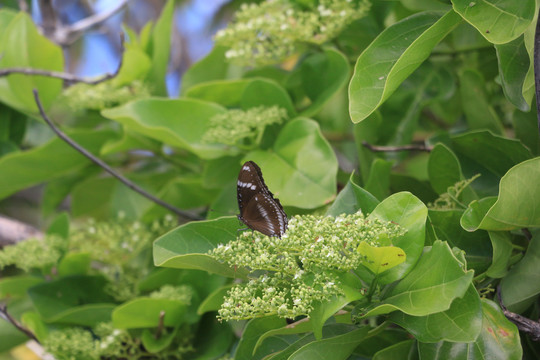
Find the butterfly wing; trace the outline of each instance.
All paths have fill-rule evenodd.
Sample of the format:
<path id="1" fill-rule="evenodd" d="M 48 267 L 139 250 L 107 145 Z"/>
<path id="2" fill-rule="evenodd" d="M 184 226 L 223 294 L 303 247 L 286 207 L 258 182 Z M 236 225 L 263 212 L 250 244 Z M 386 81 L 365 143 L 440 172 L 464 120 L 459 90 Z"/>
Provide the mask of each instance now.
<path id="1" fill-rule="evenodd" d="M 268 236 L 276 236 L 281 237 L 286 231 L 288 222 L 287 217 L 279 201 L 268 194 L 256 194 L 245 207 L 245 211 L 238 218 L 245 223 L 250 228 L 260 232 Z"/>
<path id="2" fill-rule="evenodd" d="M 287 217 L 278 199 L 275 199 L 264 182 L 260 168 L 252 161 L 248 161 L 243 165 L 238 177 L 237 186 L 237 197 L 240 214 L 238 218 L 250 228 L 269 236 L 280 236 L 286 232 L 288 222 Z"/>

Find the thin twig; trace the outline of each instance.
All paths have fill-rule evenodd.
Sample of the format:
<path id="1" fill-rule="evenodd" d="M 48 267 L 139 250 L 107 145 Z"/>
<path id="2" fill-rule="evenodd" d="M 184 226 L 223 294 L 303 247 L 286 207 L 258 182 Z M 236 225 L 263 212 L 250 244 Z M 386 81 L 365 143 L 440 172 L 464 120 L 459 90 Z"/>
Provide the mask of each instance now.
<path id="1" fill-rule="evenodd" d="M 38 343 L 39 343 L 39 341 L 33 332 L 29 330 L 29 329 L 25 327 L 10 315 L 7 310 L 7 305 L 3 304 L 0 304 L 0 318 L 2 318 L 10 323 L 14 326 L 20 331 Z"/>
<path id="2" fill-rule="evenodd" d="M 160 310 L 158 326 L 156 330 L 156 332 L 154 336 L 155 339 L 158 340 L 161 338 L 164 328 L 164 318 L 166 313 L 162 310 L 161 312 Z"/>
<path id="3" fill-rule="evenodd" d="M 120 61 L 118 66 L 114 73 L 107 73 L 97 79 L 93 80 L 82 78 L 72 74 L 67 73 L 48 70 L 28 68 L 14 67 L 16 68 L 8 68 L 0 69 L 0 77 L 1 77 L 16 73 L 28 75 L 33 75 L 57 78 L 74 83 L 78 83 L 80 82 L 91 85 L 95 85 L 100 83 L 111 79 L 117 76 L 123 64 L 124 38 L 124 34 L 122 33 L 120 34 L 121 40 L 121 52 Z"/>
<path id="4" fill-rule="evenodd" d="M 56 16 L 51 4 L 49 6 L 50 0 L 45 1 L 41 0 L 40 5 L 43 14 L 44 12 L 49 15 L 43 17 L 44 22 L 43 22 L 42 26 L 44 34 L 50 39 L 56 43 L 62 46 L 70 45 L 74 42 L 87 30 L 105 21 L 127 6 L 128 0 L 122 0 L 114 7 L 108 10 L 92 15 L 77 22 L 71 25 L 58 25 L 56 21 Z"/>
<path id="5" fill-rule="evenodd" d="M 56 134 L 60 138 L 93 162 L 102 168 L 130 188 L 148 199 L 174 213 L 184 218 L 192 220 L 201 220 L 201 218 L 188 212 L 186 212 L 175 207 L 150 194 L 128 179 L 118 173 L 100 159 L 96 157 L 65 134 L 57 127 L 51 121 L 46 114 L 41 103 L 37 89 L 34 89 L 33 91 L 36 104 L 43 119 Z"/>
<path id="6" fill-rule="evenodd" d="M 428 146 L 424 144 L 415 144 L 396 146 L 379 146 L 370 144 L 363 140 L 362 145 L 367 148 L 374 152 L 386 152 L 409 151 L 421 151 L 430 152 L 433 148 L 432 146 Z"/>
<path id="7" fill-rule="evenodd" d="M 508 310 L 502 301 L 501 286 L 500 283 L 497 289 L 497 294 L 499 305 L 503 311 L 504 315 L 518 327 L 519 331 L 526 333 L 530 335 L 533 341 L 540 341 L 540 322 L 534 321 L 521 315 L 512 312 Z"/>
<path id="8" fill-rule="evenodd" d="M 533 58 L 534 70 L 535 88 L 536 100 L 537 116 L 537 120 L 539 135 L 540 137 L 540 8 L 539 10 L 539 14 L 537 18 L 537 22 L 536 26 L 534 42 Z"/>

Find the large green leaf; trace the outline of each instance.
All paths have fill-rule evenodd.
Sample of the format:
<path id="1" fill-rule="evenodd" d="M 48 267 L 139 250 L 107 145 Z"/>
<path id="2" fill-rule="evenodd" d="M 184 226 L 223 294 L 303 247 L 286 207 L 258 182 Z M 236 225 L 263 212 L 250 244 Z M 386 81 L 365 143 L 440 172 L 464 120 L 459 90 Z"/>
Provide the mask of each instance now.
<path id="1" fill-rule="evenodd" d="M 301 112 L 301 116 L 309 117 L 318 113 L 326 102 L 340 90 L 348 82 L 350 75 L 350 70 L 349 63 L 345 55 L 334 49 L 328 48 L 324 52 L 310 56 L 303 61 L 299 69 L 302 80 L 301 82 L 307 96 L 311 102 L 307 108 Z"/>
<path id="2" fill-rule="evenodd" d="M 421 359 L 444 360 L 459 360 L 463 359 L 474 360 L 517 360 L 522 359 L 522 351 L 519 333 L 516 326 L 505 317 L 497 305 L 493 302 L 486 299 L 482 299 L 482 310 L 483 314 L 482 327 L 481 331 L 475 342 L 446 342 L 442 341 L 437 343 L 419 343 L 418 348 Z"/>
<path id="3" fill-rule="evenodd" d="M 144 298 L 136 298 L 115 308 L 112 314 L 112 321 L 115 328 L 126 329 L 156 327 L 160 324 L 160 313 L 164 311 L 163 326 L 177 326 L 182 323 L 186 309 L 185 303 L 181 301 L 168 299 Z"/>
<path id="4" fill-rule="evenodd" d="M 28 293 L 36 310 L 46 322 L 54 322 L 88 326 L 93 326 L 100 322 L 105 322 L 110 321 L 110 316 L 112 311 L 115 306 L 112 298 L 103 291 L 107 281 L 103 277 L 97 276 L 85 276 L 75 275 L 61 278 L 50 282 L 39 284 L 29 289 Z"/>
<path id="5" fill-rule="evenodd" d="M 189 67 L 189 69 L 182 75 L 181 90 L 181 94 L 185 94 L 190 88 L 198 84 L 215 80 L 223 80 L 240 76 L 241 68 L 226 61 L 225 54 L 228 48 L 220 46 L 214 46 L 211 52 L 205 57 Z"/>
<path id="6" fill-rule="evenodd" d="M 529 151 L 518 141 L 501 136 L 495 135 L 488 131 L 473 131 L 451 137 L 453 147 L 455 151 L 479 164 L 498 176 L 502 176 L 513 166 L 532 157 Z"/>
<path id="7" fill-rule="evenodd" d="M 540 231 L 536 230 L 534 235 L 524 256 L 515 266 L 511 268 L 507 275 L 503 278 L 501 283 L 502 297 L 504 303 L 511 311 L 520 313 L 526 310 L 529 305 L 535 300 L 540 291 Z"/>
<path id="8" fill-rule="evenodd" d="M 410 271 L 421 255 L 425 239 L 425 227 L 427 215 L 427 208 L 420 200 L 410 193 L 403 192 L 391 195 L 380 203 L 369 216 L 369 218 L 376 218 L 385 221 L 392 221 L 398 224 L 407 231 L 404 236 L 394 240 L 393 245 L 402 249 L 406 254 L 406 261 L 398 266 L 386 271 L 379 276 L 379 283 L 384 284 L 393 282 L 403 277 L 406 273 Z"/>
<path id="9" fill-rule="evenodd" d="M 323 339 L 312 342 L 302 347 L 291 355 L 288 359 L 293 360 L 315 360 L 334 359 L 332 360 L 348 359 L 358 344 L 360 344 L 368 334 L 371 328 L 368 326 L 364 326 L 354 330 L 350 331 L 345 334 Z"/>
<path id="10" fill-rule="evenodd" d="M 56 71 L 62 71 L 64 67 L 62 49 L 40 34 L 29 15 L 24 12 L 19 12 L 0 35 L 0 52 L 3 56 L 0 60 L 0 68 L 20 67 Z M 62 80 L 49 77 L 37 76 L 31 76 L 23 74 L 13 74 L 5 78 L 0 78 L 0 100 L 23 111 L 37 111 L 32 89 L 37 89 L 44 107 L 48 108 L 61 91 L 62 87 Z"/>
<path id="11" fill-rule="evenodd" d="M 334 199 L 336 190 L 337 161 L 334 152 L 322 134 L 317 123 L 311 119 L 299 118 L 289 122 L 284 126 L 274 144 L 272 152 L 259 150 L 250 153 L 245 156 L 245 160 L 253 160 L 261 167 L 266 183 L 270 189 L 280 200 L 282 204 L 302 208 L 315 208 L 326 204 Z"/>
<path id="12" fill-rule="evenodd" d="M 175 0 L 168 0 L 163 9 L 160 16 L 155 25 L 152 32 L 151 43 L 151 52 L 152 62 L 150 71 L 147 77 L 147 81 L 151 84 L 154 95 L 167 96 L 166 80 L 166 76 L 168 69 L 169 58 L 170 52 L 172 23 L 175 5 Z"/>
<path id="13" fill-rule="evenodd" d="M 453 301 L 449 309 L 445 311 L 425 316 L 411 316 L 399 311 L 391 313 L 388 319 L 403 327 L 413 335 L 418 341 L 427 342 L 449 341 L 456 342 L 468 342 L 475 341 L 482 328 L 482 309 L 479 295 L 474 286 L 470 285 L 464 296 Z"/>
<path id="14" fill-rule="evenodd" d="M 246 109 L 257 106 L 277 106 L 286 109 L 291 116 L 296 114 L 291 100 L 287 92 L 275 81 L 262 78 L 249 78 L 251 79 L 227 80 L 219 80 L 206 82 L 193 86 L 187 90 L 185 95 L 190 98 L 214 102 L 226 107 L 239 107 Z"/>
<path id="15" fill-rule="evenodd" d="M 424 316 L 448 310 L 455 299 L 463 296 L 471 284 L 473 276 L 473 271 L 465 271 L 459 261 L 455 256 L 446 242 L 436 241 L 432 247 L 428 247 L 416 265 L 408 275 L 389 290 L 381 302 L 373 305 L 365 310 L 364 317 L 388 313 L 397 310 L 413 316 Z"/>
<path id="16" fill-rule="evenodd" d="M 527 113 L 519 111 L 515 111 L 513 115 L 513 126 L 515 133 L 515 137 L 521 141 L 531 152 L 532 154 L 537 156 L 540 155 L 540 136 L 538 136 L 539 130 L 537 119 L 537 113 L 534 111 L 530 111 Z"/>
<path id="17" fill-rule="evenodd" d="M 127 129 L 141 134 L 169 145 L 189 150 L 200 157 L 208 159 L 234 153 L 234 149 L 229 149 L 223 145 L 203 143 L 202 138 L 209 126 L 209 120 L 215 115 L 222 113 L 226 110 L 216 104 L 193 99 L 173 99 L 152 98 L 148 99 L 137 100 L 115 108 L 103 110 L 102 115 L 123 124 Z"/>
<path id="18" fill-rule="evenodd" d="M 529 67 L 529 56 L 524 43 L 524 35 L 506 44 L 495 45 L 499 67 L 499 72 L 501 80 L 501 84 L 505 95 L 508 100 L 521 111 L 530 111 L 530 99 L 524 98 L 524 85 Z"/>
<path id="19" fill-rule="evenodd" d="M 429 217 L 438 239 L 448 242 L 451 247 L 457 247 L 464 251 L 468 267 L 473 269 L 478 273 L 485 271 L 488 267 L 492 259 L 492 247 L 488 235 L 485 231 L 467 232 L 460 225 L 460 219 L 464 211 L 456 209 L 441 210 L 429 210 Z"/>
<path id="20" fill-rule="evenodd" d="M 407 340 L 397 343 L 393 344 L 379 351 L 373 356 L 372 360 L 408 360 L 415 357 L 411 357 L 411 354 L 414 350 L 415 343 L 414 340 Z"/>
<path id="21" fill-rule="evenodd" d="M 282 327 L 287 324 L 284 319 L 279 318 L 276 316 L 269 316 L 271 317 L 256 318 L 249 321 L 246 326 L 235 352 L 234 359 L 239 360 L 249 360 L 262 358 L 257 354 L 265 350 L 261 348 L 253 355 L 253 352 L 260 336 L 273 329 Z"/>
<path id="22" fill-rule="evenodd" d="M 482 75 L 479 71 L 471 69 L 467 69 L 460 74 L 460 87 L 461 101 L 469 128 L 473 130 L 482 130 L 486 129 L 491 131 L 496 134 L 503 134 L 503 128 L 501 120 L 491 104 L 489 96 L 486 92 L 486 83 Z"/>
<path id="23" fill-rule="evenodd" d="M 499 189 L 499 195 L 495 203 L 489 201 L 484 205 L 480 206 L 481 210 L 475 211 L 475 207 L 482 204 L 471 203 L 462 218 L 461 223 L 464 228 L 469 231 L 473 231 L 477 229 L 492 230 L 510 230 L 528 227 L 540 227 L 540 212 L 536 210 L 540 207 L 540 181 L 531 181 L 531 179 L 540 179 L 540 156 L 523 162 L 513 167 L 501 178 Z M 487 212 L 483 216 L 485 208 L 488 208 Z"/>
<path id="24" fill-rule="evenodd" d="M 56 138 L 43 145 L 24 152 L 12 153 L 0 158 L 0 174 L 9 174 L 9 176 L 0 176 L 0 198 L 3 198 L 17 191 L 43 182 L 61 177 L 71 172 L 78 171 L 87 165 L 91 161 L 60 139 Z M 93 131 L 85 130 L 83 131 L 69 134 L 76 142 L 92 153 L 97 154 L 103 143 L 115 135 L 110 131 Z"/>
<path id="25" fill-rule="evenodd" d="M 507 274 L 507 270 L 512 256 L 513 245 L 511 241 L 511 235 L 507 232 L 497 231 L 489 232 L 489 236 L 492 243 L 493 253 L 492 259 L 492 263 L 486 272 L 486 275 L 492 278 L 503 278 Z"/>
<path id="26" fill-rule="evenodd" d="M 25 297 L 28 289 L 35 285 L 42 283 L 44 279 L 35 276 L 25 275 L 19 275 L 15 276 L 6 277 L 0 280 L 0 298 L 6 299 L 9 298 L 18 298 Z"/>
<path id="27" fill-rule="evenodd" d="M 516 38 L 524 32 L 533 19 L 535 11 L 535 0 L 506 1 L 492 0 L 478 0 L 474 1 L 466 0 L 452 0 L 454 10 L 459 13 L 462 17 L 472 25 L 490 42 L 496 44 L 506 43 Z"/>
<path id="28" fill-rule="evenodd" d="M 372 212 L 379 202 L 373 195 L 356 184 L 354 183 L 353 178 L 354 174 L 351 174 L 351 176 L 345 187 L 340 191 L 335 200 L 327 212 L 327 215 L 336 216 L 343 214 L 353 214 L 360 210 L 367 215 Z"/>
<path id="29" fill-rule="evenodd" d="M 153 251 L 154 262 L 156 266 L 160 266 L 185 269 L 194 269 L 203 270 L 213 273 L 231 277 L 243 277 L 248 274 L 243 268 L 234 269 L 224 264 L 219 262 L 209 255 L 208 252 L 220 244 L 225 244 L 234 239 L 238 229 L 240 227 L 238 219 L 231 217 L 227 217 L 214 220 L 193 222 L 181 226 L 167 233 L 159 238 L 154 242 Z"/>
<path id="30" fill-rule="evenodd" d="M 458 160 L 454 153 L 445 145 L 438 142 L 430 153 L 428 165 L 428 171 L 431 185 L 438 194 L 442 194 L 447 192 L 448 187 L 455 185 L 458 181 L 462 180 L 462 174 L 460 165 Z"/>
<path id="31" fill-rule="evenodd" d="M 441 17 L 438 13 L 427 12 L 414 15 L 394 24 L 383 31 L 360 56 L 357 61 L 354 74 L 351 80 L 349 88 L 350 110 L 352 121 L 356 123 L 362 121 L 381 105 L 416 68 L 427 58 L 434 47 L 453 29 L 458 25 L 461 19 L 455 12 L 451 11 Z"/>

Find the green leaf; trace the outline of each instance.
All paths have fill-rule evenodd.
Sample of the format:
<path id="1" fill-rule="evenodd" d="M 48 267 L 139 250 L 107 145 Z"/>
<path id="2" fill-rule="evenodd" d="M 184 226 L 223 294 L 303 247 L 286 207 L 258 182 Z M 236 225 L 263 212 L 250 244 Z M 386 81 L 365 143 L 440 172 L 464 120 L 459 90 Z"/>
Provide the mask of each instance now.
<path id="1" fill-rule="evenodd" d="M 390 174 L 393 163 L 392 161 L 388 161 L 383 159 L 377 158 L 372 162 L 370 171 L 369 172 L 369 176 L 365 184 L 365 189 L 379 200 L 386 198 L 390 192 L 389 188 L 390 182 Z"/>
<path id="2" fill-rule="evenodd" d="M 451 11 L 441 17 L 438 13 L 427 12 L 414 15 L 398 22 L 384 30 L 359 57 L 356 64 L 354 74 L 349 85 L 350 112 L 352 121 L 356 123 L 361 121 L 367 117 L 383 103 L 414 70 L 427 58 L 434 47 L 450 32 L 460 23 L 461 19 L 455 12 Z"/>
<path id="3" fill-rule="evenodd" d="M 493 108 L 490 101 L 489 97 L 486 93 L 486 83 L 481 73 L 472 69 L 467 69 L 460 74 L 460 88 L 461 100 L 467 123 L 470 129 L 474 130 L 481 129 L 486 129 L 491 131 L 496 134 L 503 134 L 503 128 L 501 120 Z"/>
<path id="4" fill-rule="evenodd" d="M 69 234 L 70 218 L 68 213 L 62 212 L 55 217 L 47 229 L 46 234 L 49 235 L 54 235 L 62 237 L 64 239 L 69 239 Z"/>
<path id="5" fill-rule="evenodd" d="M 489 231 L 489 236 L 491 240 L 493 249 L 492 263 L 490 267 L 486 270 L 486 275 L 492 278 L 503 278 L 507 274 L 507 270 L 510 264 L 512 253 L 513 247 L 510 234 L 507 232 L 503 232 L 499 231 L 493 232 Z"/>
<path id="6" fill-rule="evenodd" d="M 27 290 L 35 285 L 42 283 L 44 279 L 38 277 L 27 275 L 19 275 L 15 276 L 6 277 L 0 280 L 0 298 L 4 299 L 25 297 L 27 293 Z"/>
<path id="7" fill-rule="evenodd" d="M 410 193 L 403 192 L 394 194 L 382 201 L 367 218 L 376 218 L 385 221 L 392 221 L 398 224 L 407 231 L 405 235 L 398 239 L 394 240 L 393 245 L 402 249 L 406 254 L 406 261 L 403 263 L 385 272 L 379 276 L 379 283 L 384 284 L 393 282 L 403 277 L 417 261 L 421 255 L 424 244 L 425 236 L 425 227 L 427 215 L 427 208 L 420 200 Z"/>
<path id="8" fill-rule="evenodd" d="M 385 314 L 397 310 L 413 316 L 424 316 L 448 310 L 455 299 L 463 296 L 471 284 L 473 276 L 473 271 L 465 271 L 446 242 L 436 241 L 432 247 L 428 247 L 412 271 L 386 294 L 381 303 L 373 305 L 365 311 L 364 317 Z"/>
<path id="9" fill-rule="evenodd" d="M 510 168 L 519 163 L 531 158 L 530 152 L 519 141 L 492 134 L 488 131 L 472 131 L 452 137 L 452 145 L 455 151 L 479 164 L 498 176 L 503 176 Z"/>
<path id="10" fill-rule="evenodd" d="M 260 345 L 267 339 L 273 336 L 298 334 L 307 333 L 312 331 L 312 325 L 311 321 L 301 321 L 291 324 L 287 325 L 280 328 L 270 330 L 260 336 L 254 348 L 254 352 L 256 352 Z"/>
<path id="11" fill-rule="evenodd" d="M 49 334 L 49 329 L 40 316 L 37 312 L 29 311 L 24 313 L 21 317 L 21 322 L 31 331 L 35 334 L 38 340 L 42 342 L 46 339 Z"/>
<path id="12" fill-rule="evenodd" d="M 314 304 L 314 309 L 309 313 L 310 321 L 316 340 L 321 340 L 323 333 L 323 326 L 329 318 L 335 315 L 335 313 L 348 304 L 361 299 L 365 296 L 356 288 L 353 288 L 342 283 L 341 288 L 344 293 L 342 296 L 334 296 L 328 301 L 320 302 Z"/>
<path id="13" fill-rule="evenodd" d="M 273 146 L 273 151 L 255 151 L 245 155 L 245 160 L 251 160 L 256 162 L 262 170 L 266 183 L 270 189 L 280 200 L 283 205 L 293 206 L 301 208 L 311 209 L 327 204 L 334 199 L 336 190 L 337 161 L 334 152 L 322 134 L 318 125 L 314 120 L 299 118 L 287 123 L 280 132 Z"/>
<path id="14" fill-rule="evenodd" d="M 436 233 L 438 239 L 448 242 L 451 247 L 457 247 L 465 252 L 465 257 L 467 261 L 467 266 L 473 269 L 478 273 L 485 271 L 492 260 L 492 247 L 487 233 L 483 231 L 469 232 L 464 230 L 460 225 L 460 219 L 465 211 L 454 209 L 448 210 L 429 210 L 429 218 Z"/>
<path id="15" fill-rule="evenodd" d="M 219 310 L 223 302 L 224 298 L 227 294 L 229 290 L 233 287 L 233 284 L 228 284 L 217 289 L 210 294 L 206 299 L 202 301 L 198 309 L 196 314 L 201 315 L 207 312 Z"/>
<path id="16" fill-rule="evenodd" d="M 193 346 L 196 350 L 195 356 L 192 358 L 198 360 L 211 360 L 220 358 L 231 346 L 231 342 L 236 341 L 236 339 L 229 324 L 218 322 L 215 316 L 206 316 L 198 325 L 199 327 L 197 333 L 194 338 Z"/>
<path id="17" fill-rule="evenodd" d="M 291 355 L 288 359 L 293 360 L 319 360 L 330 359 L 334 360 L 347 359 L 352 353 L 358 344 L 361 343 L 368 334 L 371 327 L 367 326 L 364 326 L 344 334 L 312 342 L 302 347 Z"/>
<path id="18" fill-rule="evenodd" d="M 151 48 L 152 66 L 146 80 L 150 83 L 155 95 L 167 96 L 166 80 L 165 78 L 167 73 L 169 60 L 171 37 L 172 22 L 175 5 L 175 0 L 168 0 L 163 9 L 160 16 L 155 25 L 152 32 L 151 43 Z"/>
<path id="19" fill-rule="evenodd" d="M 174 99 L 150 98 L 131 102 L 115 108 L 103 110 L 101 115 L 125 125 L 128 130 L 136 132 L 169 145 L 189 150 L 198 156 L 207 159 L 223 156 L 235 152 L 223 145 L 215 144 L 206 144 L 201 140 L 208 128 L 210 118 L 225 111 L 222 107 L 214 104 L 193 99 Z"/>
<path id="20" fill-rule="evenodd" d="M 516 326 L 507 319 L 495 303 L 486 299 L 482 299 L 482 310 L 483 314 L 482 329 L 476 341 L 467 343 L 463 342 L 441 342 L 429 344 L 425 343 L 419 343 L 418 347 L 420 358 L 424 359 L 443 360 L 459 360 L 464 359 L 477 360 L 517 360 L 522 359 L 522 348 L 520 342 L 520 337 Z"/>
<path id="21" fill-rule="evenodd" d="M 62 277 L 63 278 L 34 286 L 28 292 L 35 308 L 41 317 L 47 322 L 62 323 L 86 326 L 93 326 L 100 322 L 105 322 L 110 321 L 110 316 L 113 309 L 112 298 L 103 292 L 106 282 L 104 278 L 100 276 L 77 276 Z"/>
<path id="22" fill-rule="evenodd" d="M 535 300 L 540 292 L 540 231 L 536 230 L 534 235 L 524 256 L 517 264 L 512 267 L 506 276 L 502 279 L 501 283 L 502 299 L 504 304 L 508 307 L 510 311 L 521 313 L 526 310 L 529 305 Z"/>
<path id="23" fill-rule="evenodd" d="M 229 108 L 239 107 L 245 110 L 257 106 L 272 106 L 276 105 L 287 110 L 289 116 L 293 116 L 295 112 L 292 101 L 284 88 L 274 81 L 262 78 L 253 78 L 249 79 L 229 80 L 217 80 L 199 84 L 192 87 L 186 92 L 186 97 L 213 102 Z"/>
<path id="24" fill-rule="evenodd" d="M 363 264 L 376 275 L 388 270 L 402 263 L 406 260 L 406 255 L 404 251 L 398 247 L 390 246 L 375 247 L 370 245 L 366 242 L 361 242 L 357 251 L 365 256 L 366 260 Z"/>
<path id="25" fill-rule="evenodd" d="M 472 25 L 490 42 L 496 44 L 506 43 L 516 38 L 524 32 L 533 19 L 535 11 L 535 0 L 508 1 L 486 0 L 478 0 L 474 1 L 466 0 L 452 0 L 453 8 L 458 13 L 468 22 Z"/>
<path id="26" fill-rule="evenodd" d="M 537 156 L 540 154 L 540 142 L 539 129 L 537 119 L 537 113 L 534 111 L 530 111 L 527 113 L 519 111 L 515 111 L 513 115 L 513 125 L 515 133 L 516 138 L 520 140 L 531 152 L 533 154 Z"/>
<path id="27" fill-rule="evenodd" d="M 227 217 L 214 220 L 193 222 L 188 223 L 177 228 L 158 238 L 154 243 L 153 249 L 154 265 L 159 266 L 186 269 L 197 269 L 206 271 L 224 276 L 241 278 L 246 276 L 248 272 L 241 268 L 235 269 L 217 261 L 207 253 L 219 244 L 225 244 L 236 238 L 236 232 L 240 225 L 238 219 L 231 217 Z"/>
<path id="28" fill-rule="evenodd" d="M 115 308 L 112 314 L 112 321 L 115 328 L 126 329 L 157 327 L 160 322 L 160 313 L 164 312 L 163 322 L 164 326 L 172 327 L 179 325 L 183 322 L 186 309 L 186 305 L 182 301 L 167 299 L 160 299 L 140 297 L 127 302 Z"/>
<path id="29" fill-rule="evenodd" d="M 163 350 L 167 348 L 172 342 L 176 336 L 178 327 L 173 328 L 175 329 L 167 333 L 161 334 L 161 336 L 156 339 L 155 334 L 156 331 L 151 331 L 148 329 L 144 330 L 141 337 L 142 343 L 144 347 L 148 352 L 153 353 L 158 353 Z"/>
<path id="30" fill-rule="evenodd" d="M 151 62 L 148 56 L 140 48 L 128 47 L 121 56 L 123 56 L 122 65 L 118 74 L 111 80 L 115 87 L 128 86 L 132 81 L 144 79 L 148 72 L 151 66 Z"/>
<path id="31" fill-rule="evenodd" d="M 429 156 L 428 171 L 431 185 L 438 194 L 446 193 L 448 188 L 463 179 L 461 167 L 457 158 L 453 152 L 445 145 L 441 143 L 437 143 L 434 147 Z"/>
<path id="32" fill-rule="evenodd" d="M 499 195 L 494 205 L 492 200 L 483 204 L 471 203 L 462 218 L 461 222 L 463 227 L 468 231 L 472 231 L 479 229 L 498 231 L 503 230 L 511 230 L 529 227 L 540 227 L 540 214 L 537 210 L 540 206 L 540 181 L 528 181 L 531 179 L 540 179 L 540 157 L 525 161 L 511 168 L 501 179 L 499 187 Z M 483 216 L 485 209 L 489 209 Z M 474 209 L 480 205 L 480 209 Z"/>
<path id="33" fill-rule="evenodd" d="M 375 208 L 379 202 L 373 195 L 356 184 L 354 183 L 353 178 L 354 174 L 351 174 L 349 180 L 344 188 L 340 191 L 332 205 L 328 210 L 326 214 L 332 216 L 337 216 L 341 214 L 353 214 L 360 210 L 364 213 L 367 214 L 371 213 Z"/>
<path id="34" fill-rule="evenodd" d="M 0 337 L 3 341 L 0 341 L 0 353 L 3 353 L 29 340 L 29 338 L 16 328 L 11 323 L 4 319 L 0 317 Z M 29 305 L 27 300 L 21 300 L 17 301 L 10 302 L 8 308 L 10 315 L 17 319 L 23 316 L 27 312 L 32 309 Z"/>
<path id="35" fill-rule="evenodd" d="M 408 315 L 402 312 L 395 312 L 389 315 L 389 320 L 394 322 L 401 326 L 411 333 L 418 341 L 431 343 L 440 341 L 463 342 L 471 342 L 476 340 L 482 328 L 482 308 L 479 295 L 474 286 L 470 285 L 464 296 L 453 301 L 449 309 L 445 311 L 424 316 L 414 316 Z"/>
<path id="36" fill-rule="evenodd" d="M 272 329 L 283 327 L 286 323 L 284 319 L 279 318 L 276 316 L 269 316 L 271 317 L 256 318 L 249 321 L 246 326 L 236 349 L 234 357 L 235 360 L 250 360 L 260 358 L 257 355 L 260 351 L 253 354 L 257 341 L 261 335 Z"/>
<path id="37" fill-rule="evenodd" d="M 411 339 L 412 340 L 405 340 L 387 347 L 379 351 L 373 356 L 372 360 L 397 360 L 402 359 L 407 360 L 411 359 L 410 355 L 413 350 L 414 352 L 415 341 Z"/>
<path id="38" fill-rule="evenodd" d="M 301 112 L 300 116 L 310 117 L 317 114 L 330 99 L 348 83 L 350 75 L 350 71 L 349 62 L 343 53 L 331 48 L 326 48 L 323 53 L 320 53 L 310 56 L 303 61 L 299 67 L 303 89 L 311 102 L 308 107 Z"/>
<path id="39" fill-rule="evenodd" d="M 530 99 L 525 99 L 523 89 L 530 63 L 528 53 L 524 43 L 524 35 L 506 44 L 494 45 L 496 49 L 502 88 L 507 99 L 520 110 L 526 112 L 530 110 Z"/>
<path id="40" fill-rule="evenodd" d="M 214 46 L 211 52 L 205 57 L 189 67 L 182 77 L 181 90 L 181 94 L 183 95 L 192 87 L 199 84 L 216 80 L 223 80 L 238 77 L 243 69 L 228 62 L 225 57 L 225 52 L 229 49 L 222 46 Z"/>
<path id="41" fill-rule="evenodd" d="M 79 275 L 83 275 L 87 274 L 90 267 L 91 260 L 90 254 L 86 253 L 68 253 L 59 263 L 57 268 L 57 272 L 59 276 Z"/>
<path id="42" fill-rule="evenodd" d="M 56 71 L 63 71 L 64 64 L 62 50 L 45 37 L 41 35 L 29 15 L 24 12 L 19 12 L 0 35 L 0 52 L 3 56 L 0 60 L 0 68 L 20 67 Z M 62 87 L 62 80 L 49 77 L 37 76 L 31 76 L 23 74 L 12 74 L 0 80 L 0 100 L 20 110 L 33 112 L 37 110 L 32 90 L 37 88 L 44 108 L 48 108 L 61 91 Z"/>
<path id="43" fill-rule="evenodd" d="M 80 170 L 91 161 L 60 139 L 56 138 L 43 145 L 24 152 L 12 153 L 0 158 L 0 173 L 11 175 L 0 177 L 0 199 L 4 198 L 20 190 L 43 182 L 61 177 L 71 172 Z M 98 153 L 102 144 L 114 135 L 111 131 L 91 131 L 86 130 L 68 135 L 87 150 L 94 154 Z"/>

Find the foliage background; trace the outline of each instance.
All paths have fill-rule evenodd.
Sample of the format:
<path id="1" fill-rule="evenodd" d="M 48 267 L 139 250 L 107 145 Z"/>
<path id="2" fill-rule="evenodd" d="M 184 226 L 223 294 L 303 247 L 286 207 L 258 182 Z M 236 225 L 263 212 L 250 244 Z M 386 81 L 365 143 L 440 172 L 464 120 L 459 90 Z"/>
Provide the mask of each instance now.
<path id="1" fill-rule="evenodd" d="M 17 192 L 44 183 L 38 223 L 47 233 L 44 240 L 29 240 L 1 251 L 0 293 L 11 314 L 58 358 L 264 358 L 341 358 L 512 359 L 540 357 L 536 331 L 528 332 L 506 319 L 538 319 L 539 265 L 540 140 L 534 96 L 533 44 L 538 3 L 534 1 L 374 1 L 369 8 L 364 1 L 290 1 L 243 8 L 247 12 L 217 37 L 217 46 L 183 75 L 180 95 L 168 97 L 166 75 L 175 46 L 170 43 L 176 9 L 184 3 L 168 0 L 156 20 L 135 31 L 126 25 L 122 68 L 114 79 L 96 85 L 63 83 L 57 78 L 16 74 L 0 77 L 0 197 L 2 210 L 13 208 Z M 349 215 L 359 210 L 407 228 L 406 235 L 390 244 L 405 251 L 406 261 L 384 272 L 368 266 L 358 268 L 356 280 L 341 273 L 343 289 L 354 289 L 319 305 L 292 329 L 278 316 L 257 317 L 247 322 L 218 323 L 215 316 L 234 278 L 252 277 L 251 270 L 215 260 L 208 251 L 237 238 L 235 184 L 239 167 L 244 160 L 254 160 L 262 167 L 268 187 L 278 196 L 288 215 Z M 42 35 L 28 14 L 4 7 L 0 11 L 0 70 L 21 67 L 59 71 L 69 69 L 62 48 Z M 155 195 L 205 221 L 187 222 L 177 228 L 167 211 L 125 187 L 57 138 L 44 126 L 31 93 L 36 87 L 47 113 L 70 137 Z M 27 339 L 8 322 L 0 322 L 1 351 L 7 351 Z M 272 107 L 282 108 L 283 118 L 261 125 Z M 382 264 L 388 250 L 380 243 L 370 259 Z M 242 1 L 232 1 L 215 17 L 239 11 Z M 283 19 L 258 23 L 259 33 L 245 25 L 262 14 L 264 19 Z M 69 198 L 69 216 L 63 211 Z M 346 12 L 353 5 L 359 12 Z M 211 128 L 218 136 L 206 135 Z"/>

